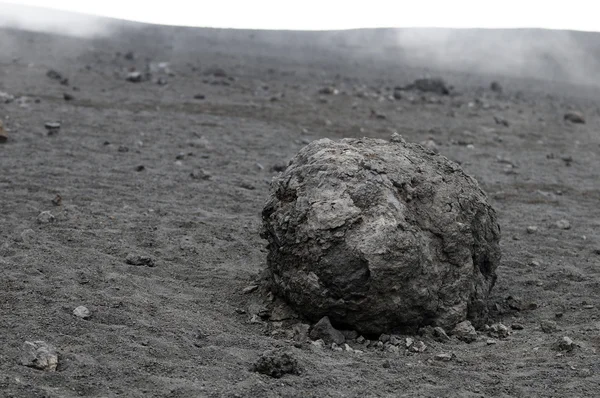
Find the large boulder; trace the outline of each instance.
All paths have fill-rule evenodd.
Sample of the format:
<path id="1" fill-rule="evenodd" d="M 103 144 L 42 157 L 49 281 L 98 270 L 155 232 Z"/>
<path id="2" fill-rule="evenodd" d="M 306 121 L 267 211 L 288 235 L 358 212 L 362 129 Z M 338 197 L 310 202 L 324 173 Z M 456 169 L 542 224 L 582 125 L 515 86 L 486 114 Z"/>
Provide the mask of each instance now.
<path id="1" fill-rule="evenodd" d="M 409 330 L 425 325 L 440 326 L 451 330 L 457 323 L 469 318 L 476 326 L 485 321 L 488 295 L 496 279 L 495 271 L 500 261 L 500 230 L 495 213 L 475 180 L 463 172 L 457 164 L 416 144 L 409 144 L 396 135 L 391 142 L 375 139 L 317 140 L 306 146 L 292 160 L 286 170 L 273 180 L 270 197 L 263 210 L 263 237 L 268 240 L 267 277 L 273 292 L 310 320 L 316 321 L 327 315 L 336 326 L 373 335 L 395 329 Z"/>

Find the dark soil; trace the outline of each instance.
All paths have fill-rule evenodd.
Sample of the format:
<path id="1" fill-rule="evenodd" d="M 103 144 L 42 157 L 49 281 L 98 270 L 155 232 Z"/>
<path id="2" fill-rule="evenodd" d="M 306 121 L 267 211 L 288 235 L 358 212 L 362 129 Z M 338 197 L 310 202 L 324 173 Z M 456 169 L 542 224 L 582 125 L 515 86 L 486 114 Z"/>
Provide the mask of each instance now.
<path id="1" fill-rule="evenodd" d="M 421 58 L 409 63 L 410 51 L 395 50 L 393 41 L 371 40 L 375 33 L 358 31 L 324 33 L 258 32 L 120 25 L 113 35 L 86 39 L 6 29 L 0 31 L 0 90 L 17 97 L 15 101 L 0 104 L 0 116 L 9 139 L 0 145 L 0 396 L 7 397 L 588 397 L 600 396 L 600 155 L 600 89 L 578 84 L 553 63 L 536 60 L 531 65 L 551 68 L 486 73 L 458 63 L 446 70 Z M 492 298 L 493 320 L 514 327 L 511 335 L 488 346 L 485 331 L 471 345 L 452 338 L 448 343 L 413 335 L 427 344 L 426 351 L 393 353 L 349 343 L 363 354 L 292 342 L 288 336 L 294 322 L 253 321 L 249 304 L 262 290 L 243 295 L 242 290 L 255 282 L 266 263 L 266 242 L 260 238 L 261 212 L 268 195 L 269 181 L 302 146 L 316 138 L 371 137 L 388 139 L 395 131 L 411 142 L 433 141 L 441 154 L 462 164 L 487 193 L 501 223 L 503 256 Z M 43 340 L 57 348 L 60 363 L 56 372 L 46 372 L 20 365 L 20 349 L 25 341 Z M 264 351 L 287 349 L 303 371 L 276 379 L 251 370 Z M 440 76 L 453 87 L 451 96 L 405 90 L 394 100 L 394 87 L 405 87 L 423 76 Z M 583 112 L 586 124 L 572 124 L 563 117 L 571 109 Z M 167 62 L 174 75 L 145 69 L 148 62 Z M 585 34 L 585 48 L 598 50 L 600 35 Z M 84 304 L 92 314 L 86 321 L 73 315 L 73 309 Z M 571 352 L 556 349 L 565 335 L 577 344 Z M 45 224 L 36 220 L 42 211 L 50 211 L 55 219 Z M 559 329 L 545 333 L 539 323 L 554 320 Z M 126 77 L 134 68 L 141 73 L 140 82 L 129 82 Z M 514 31 L 510 37 L 531 40 L 531 32 Z M 49 136 L 46 122 L 60 122 L 60 129 Z M 68 83 L 47 77 L 47 71 L 56 70 Z M 502 94 L 489 89 L 493 79 L 503 86 Z M 340 93 L 320 94 L 318 90 L 332 86 Z M 569 230 L 555 226 L 562 218 L 570 222 Z M 434 358 L 448 352 L 447 361 Z"/>

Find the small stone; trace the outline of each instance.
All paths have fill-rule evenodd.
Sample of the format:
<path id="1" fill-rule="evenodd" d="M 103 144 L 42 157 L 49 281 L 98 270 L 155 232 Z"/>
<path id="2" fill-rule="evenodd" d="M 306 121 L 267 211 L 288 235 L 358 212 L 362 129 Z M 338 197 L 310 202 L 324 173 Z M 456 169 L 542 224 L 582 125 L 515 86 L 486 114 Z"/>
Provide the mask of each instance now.
<path id="1" fill-rule="evenodd" d="M 78 317 L 84 319 L 88 319 L 90 316 L 90 312 L 88 308 L 84 306 L 79 306 L 73 310 L 73 314 Z"/>
<path id="2" fill-rule="evenodd" d="M 190 173 L 190 177 L 193 179 L 200 180 L 208 180 L 212 177 L 210 173 L 209 173 L 204 170 L 200 169 L 201 170 L 194 171 Z"/>
<path id="3" fill-rule="evenodd" d="M 339 92 L 336 88 L 329 86 L 325 87 L 324 87 L 319 90 L 318 93 L 324 95 L 338 95 L 339 93 Z"/>
<path id="4" fill-rule="evenodd" d="M 494 81 L 490 84 L 490 87 L 491 91 L 498 93 L 502 93 L 503 89 L 501 85 L 498 82 Z"/>
<path id="5" fill-rule="evenodd" d="M 359 336 L 356 340 L 356 342 L 360 344 L 364 344 L 366 341 L 365 337 L 361 335 L 362 336 Z"/>
<path id="6" fill-rule="evenodd" d="M 433 335 L 437 341 L 444 342 L 450 341 L 450 338 L 442 327 L 435 327 L 433 330 Z"/>
<path id="7" fill-rule="evenodd" d="M 548 320 L 544 320 L 540 322 L 540 324 L 541 330 L 545 333 L 546 333 L 550 334 L 555 332 L 558 331 L 558 326 L 556 322 Z"/>
<path id="8" fill-rule="evenodd" d="M 571 228 L 571 225 L 569 221 L 564 219 L 562 219 L 557 221 L 556 220 L 555 226 L 560 229 L 567 230 Z"/>
<path id="9" fill-rule="evenodd" d="M 411 346 L 411 350 L 419 353 L 424 352 L 427 348 L 426 344 L 422 341 L 418 341 Z"/>
<path id="10" fill-rule="evenodd" d="M 244 294 L 248 294 L 253 292 L 258 289 L 258 285 L 250 285 L 246 287 L 242 290 L 243 295 Z"/>
<path id="11" fill-rule="evenodd" d="M 487 339 L 486 342 L 487 345 L 493 345 L 497 344 L 497 340 L 493 339 Z"/>
<path id="12" fill-rule="evenodd" d="M 456 325 L 452 333 L 455 336 L 460 340 L 469 343 L 476 341 L 478 336 L 476 330 L 472 325 L 470 321 L 466 320 Z"/>
<path id="13" fill-rule="evenodd" d="M 50 211 L 44 211 L 40 213 L 37 218 L 37 222 L 41 224 L 46 224 L 51 223 L 55 221 L 55 219 L 54 215 L 52 215 Z"/>
<path id="14" fill-rule="evenodd" d="M 590 304 L 586 304 L 581 308 L 586 309 L 591 309 L 595 308 L 595 306 Z"/>
<path id="15" fill-rule="evenodd" d="M 559 341 L 557 345 L 557 348 L 562 351 L 566 351 L 569 352 L 573 350 L 577 345 L 574 343 L 572 339 L 566 336 L 559 340 Z"/>
<path id="16" fill-rule="evenodd" d="M 4 128 L 2 121 L 0 119 L 0 143 L 3 143 L 7 141 L 8 140 L 8 136 L 6 131 Z"/>
<path id="17" fill-rule="evenodd" d="M 390 339 L 390 335 L 386 334 L 381 334 L 379 338 L 379 342 L 380 341 L 384 343 L 388 342 Z"/>
<path id="18" fill-rule="evenodd" d="M 193 98 L 197 100 L 203 100 L 207 97 L 203 94 L 195 94 Z"/>
<path id="19" fill-rule="evenodd" d="M 61 206 L 62 204 L 62 196 L 59 194 L 58 194 L 52 199 L 52 203 L 56 206 Z"/>
<path id="20" fill-rule="evenodd" d="M 452 360 L 455 356 L 454 354 L 450 353 L 440 353 L 442 354 L 438 354 L 433 358 L 438 361 L 448 362 Z"/>
<path id="21" fill-rule="evenodd" d="M 385 351 L 391 353 L 399 353 L 400 351 L 400 350 L 397 346 L 390 344 L 386 345 L 385 346 Z"/>
<path id="22" fill-rule="evenodd" d="M 405 339 L 405 346 L 407 349 L 411 347 L 414 343 L 414 339 L 409 337 Z"/>
<path id="23" fill-rule="evenodd" d="M 522 300 L 518 298 L 512 296 L 508 296 L 505 301 L 509 308 L 517 311 L 521 311 L 525 308 L 524 307 Z"/>
<path id="24" fill-rule="evenodd" d="M 583 124 L 585 123 L 585 119 L 582 113 L 578 111 L 568 111 L 564 116 L 564 120 L 573 123 L 579 124 Z"/>
<path id="25" fill-rule="evenodd" d="M 335 351 L 343 351 L 343 349 L 338 345 L 334 342 L 332 343 L 331 344 L 331 349 Z"/>
<path id="26" fill-rule="evenodd" d="M 128 82 L 137 83 L 142 82 L 143 80 L 143 76 L 140 72 L 136 71 L 134 71 L 127 74 L 126 79 Z"/>
<path id="27" fill-rule="evenodd" d="M 129 148 L 127 146 L 121 145 L 118 148 L 118 152 L 124 153 L 129 152 Z"/>
<path id="28" fill-rule="evenodd" d="M 71 101 L 75 98 L 74 97 L 72 94 L 68 93 L 64 93 L 63 95 L 63 99 L 66 101 Z"/>
<path id="29" fill-rule="evenodd" d="M 496 124 L 503 125 L 504 127 L 508 127 L 510 126 L 509 122 L 505 119 L 497 116 L 494 116 L 494 120 Z"/>
<path id="30" fill-rule="evenodd" d="M 505 338 L 509 336 L 510 335 L 510 331 L 508 327 L 501 323 L 498 323 L 491 325 L 488 331 L 488 333 L 491 337 L 500 338 Z"/>
<path id="31" fill-rule="evenodd" d="M 252 370 L 259 373 L 267 375 L 274 378 L 280 378 L 284 375 L 289 374 L 293 374 L 297 375 L 300 374 L 300 368 L 298 362 L 291 352 L 279 350 L 269 351 L 262 354 L 253 366 Z"/>
<path id="32" fill-rule="evenodd" d="M 526 230 L 528 234 L 533 234 L 537 232 L 538 231 L 538 227 L 536 226 L 528 226 Z"/>
<path id="33" fill-rule="evenodd" d="M 389 343 L 393 345 L 401 345 L 402 343 L 402 339 L 400 337 L 392 335 L 391 337 L 390 335 Z"/>
<path id="34" fill-rule="evenodd" d="M 55 371 L 58 364 L 58 357 L 55 348 L 43 341 L 36 341 L 34 342 L 26 341 L 21 348 L 21 364 L 25 366 L 47 371 Z"/>
<path id="35" fill-rule="evenodd" d="M 311 342 L 311 345 L 319 349 L 323 349 L 324 345 L 324 341 L 321 339 L 314 341 Z"/>
<path id="36" fill-rule="evenodd" d="M 523 330 L 524 328 L 523 324 L 515 323 L 511 325 L 511 328 L 514 330 Z"/>
<path id="37" fill-rule="evenodd" d="M 131 253 L 127 255 L 126 260 L 125 260 L 127 264 L 138 266 L 143 266 L 154 267 L 155 263 L 153 259 L 149 256 L 141 255 Z"/>
<path id="38" fill-rule="evenodd" d="M 56 135 L 59 131 L 61 127 L 61 123 L 57 122 L 46 122 L 44 126 L 47 131 L 48 135 Z"/>
<path id="39" fill-rule="evenodd" d="M 345 343 L 345 338 L 343 334 L 332 326 L 328 317 L 325 316 L 314 325 L 310 333 L 311 339 L 316 340 L 321 339 L 328 343 L 333 342 L 339 345 Z"/>
<path id="40" fill-rule="evenodd" d="M 538 261 L 536 260 L 532 260 L 529 262 L 529 266 L 536 267 L 538 267 L 542 264 Z"/>
<path id="41" fill-rule="evenodd" d="M 354 352 L 354 351 L 348 344 L 344 344 L 344 350 L 348 352 Z"/>
<path id="42" fill-rule="evenodd" d="M 386 360 L 382 363 L 382 367 L 387 369 L 391 367 L 391 362 L 389 360 Z"/>
<path id="43" fill-rule="evenodd" d="M 134 169 L 138 172 L 144 171 L 145 170 L 145 166 L 143 165 L 139 165 Z"/>

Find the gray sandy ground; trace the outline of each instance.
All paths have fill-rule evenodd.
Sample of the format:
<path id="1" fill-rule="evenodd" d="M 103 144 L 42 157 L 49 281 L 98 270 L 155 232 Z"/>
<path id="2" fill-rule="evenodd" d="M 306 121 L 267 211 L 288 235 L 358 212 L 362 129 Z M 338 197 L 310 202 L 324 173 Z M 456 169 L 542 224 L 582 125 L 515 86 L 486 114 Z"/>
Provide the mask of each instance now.
<path id="1" fill-rule="evenodd" d="M 546 80 L 553 71 L 488 75 L 464 69 L 440 70 L 420 61 L 420 65 L 405 63 L 390 49 L 394 42 L 362 41 L 358 32 L 300 34 L 151 27 L 122 25 L 113 36 L 83 39 L 5 29 L 0 32 L 0 90 L 30 100 L 0 105 L 0 115 L 10 139 L 0 146 L 0 396 L 9 397 L 591 397 L 600 395 L 600 254 L 600 128 L 599 91 L 593 86 Z M 476 343 L 426 341 L 426 352 L 393 354 L 367 348 L 362 355 L 294 345 L 270 323 L 249 323 L 249 313 L 243 314 L 250 296 L 242 294 L 265 266 L 265 243 L 259 236 L 261 211 L 267 197 L 274 166 L 283 164 L 313 138 L 369 137 L 388 138 L 395 130 L 414 143 L 434 139 L 440 153 L 458 162 L 477 179 L 497 211 L 503 234 L 503 257 L 493 295 L 495 321 L 525 327 L 489 346 L 483 332 Z M 298 360 L 303 374 L 274 379 L 251 371 L 251 366 L 264 351 L 287 346 Z M 59 350 L 58 372 L 44 372 L 19 365 L 19 349 L 25 340 L 46 340 Z M 444 77 L 459 92 L 455 97 L 405 92 L 402 100 L 389 100 L 393 87 L 430 73 Z M 142 70 L 148 61 L 169 63 L 176 76 L 167 76 L 168 85 L 124 81 L 130 67 Z M 130 265 L 125 261 L 130 252 L 153 257 L 154 267 Z M 587 124 L 566 124 L 562 115 L 571 108 L 584 112 Z M 555 343 L 567 335 L 580 346 L 568 353 L 555 350 Z M 539 325 L 544 320 L 557 321 L 559 331 L 544 334 Z M 205 75 L 211 67 L 223 68 L 233 81 Z M 69 87 L 47 77 L 50 68 L 69 78 Z M 84 321 L 71 313 L 82 304 L 89 308 L 92 316 Z M 43 123 L 60 121 L 60 133 L 48 137 Z M 341 91 L 339 95 L 320 96 L 317 90 L 331 84 Z M 36 221 L 41 211 L 51 211 L 55 221 L 44 225 Z M 492 78 L 504 85 L 504 94 L 493 94 L 488 87 Z M 600 35 L 585 35 L 586 46 L 600 48 Z M 505 306 L 509 295 L 523 302 L 520 311 Z M 448 363 L 433 360 L 438 353 L 453 353 L 457 357 Z M 554 227 L 561 218 L 570 221 L 570 230 Z M 115 55 L 135 51 L 134 61 Z M 63 199 L 60 207 L 51 203 L 58 192 Z M 494 116 L 508 120 L 508 127 L 495 123 Z M 527 234 L 527 226 L 538 226 L 537 233 Z M 65 91 L 75 96 L 71 102 L 63 99 Z M 372 117 L 371 109 L 386 116 Z"/>

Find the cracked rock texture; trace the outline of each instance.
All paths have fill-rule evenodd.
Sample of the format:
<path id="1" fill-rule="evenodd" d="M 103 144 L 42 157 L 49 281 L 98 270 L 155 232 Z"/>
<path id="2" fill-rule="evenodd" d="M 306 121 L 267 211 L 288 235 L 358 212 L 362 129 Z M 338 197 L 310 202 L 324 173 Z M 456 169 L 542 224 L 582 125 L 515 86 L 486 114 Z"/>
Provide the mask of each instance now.
<path id="1" fill-rule="evenodd" d="M 304 147 L 292 160 L 288 168 L 273 180 L 270 197 L 263 210 L 263 237 L 268 240 L 268 279 L 273 292 L 284 299 L 301 314 L 314 321 L 328 315 L 333 324 L 368 334 L 376 334 L 395 329 L 411 329 L 426 325 L 450 328 L 468 318 L 478 327 L 484 322 L 487 314 L 486 300 L 496 278 L 495 272 L 500 260 L 500 231 L 495 212 L 488 204 L 484 193 L 473 178 L 464 173 L 457 164 L 418 145 L 407 143 L 397 136 L 391 142 L 375 139 L 318 140 Z"/>

